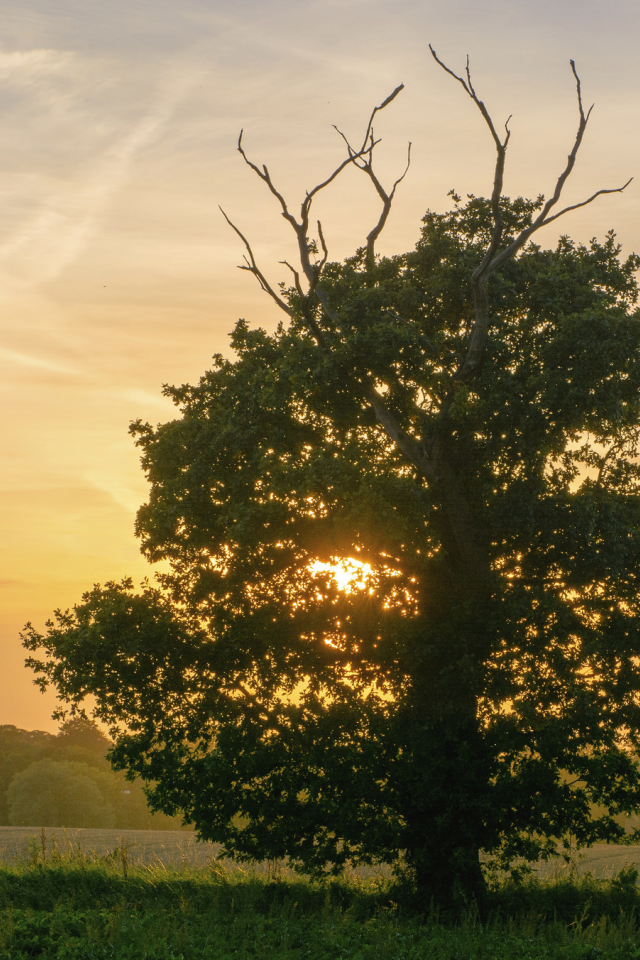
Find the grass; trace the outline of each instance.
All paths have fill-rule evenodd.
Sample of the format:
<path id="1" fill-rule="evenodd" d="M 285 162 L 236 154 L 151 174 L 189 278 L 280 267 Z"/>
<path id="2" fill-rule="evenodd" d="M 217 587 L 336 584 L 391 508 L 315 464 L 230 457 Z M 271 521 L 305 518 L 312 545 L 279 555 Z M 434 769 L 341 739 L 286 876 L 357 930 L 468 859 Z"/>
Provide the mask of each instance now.
<path id="1" fill-rule="evenodd" d="M 104 853 L 84 853 L 76 847 L 52 850 L 50 838 L 34 835 L 26 857 L 0 866 L 0 959 L 5 960 L 34 956 L 86 960 L 109 958 L 152 960 L 217 960 L 259 958 L 263 960 L 481 960 L 560 959 L 640 960 L 640 892 L 636 886 L 637 872 L 631 868 L 610 880 L 597 880 L 591 875 L 501 884 L 490 892 L 488 918 L 482 923 L 473 909 L 454 923 L 428 909 L 408 911 L 400 888 L 385 878 L 356 878 L 319 883 L 300 879 L 289 873 L 230 872 L 214 861 L 207 867 L 167 866 L 158 860 L 150 864 L 131 863 L 125 845 Z"/>
<path id="2" fill-rule="evenodd" d="M 117 847 L 126 846 L 132 863 L 148 865 L 161 862 L 166 866 L 179 867 L 185 862 L 194 867 L 205 866 L 217 855 L 220 846 L 197 842 L 195 833 L 190 831 L 126 830 L 90 828 L 53 828 L 0 826 L 0 862 L 23 861 L 29 859 L 34 836 L 39 846 L 44 843 L 45 854 L 50 855 L 53 847 L 65 854 L 82 851 L 106 855 Z"/>

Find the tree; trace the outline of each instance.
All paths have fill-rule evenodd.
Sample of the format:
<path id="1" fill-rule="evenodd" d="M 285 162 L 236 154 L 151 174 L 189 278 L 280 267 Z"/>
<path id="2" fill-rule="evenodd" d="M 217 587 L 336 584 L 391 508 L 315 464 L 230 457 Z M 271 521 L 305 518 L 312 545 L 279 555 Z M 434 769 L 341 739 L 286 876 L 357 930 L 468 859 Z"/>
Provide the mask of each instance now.
<path id="1" fill-rule="evenodd" d="M 84 715 L 76 715 L 62 723 L 56 738 L 58 744 L 64 751 L 76 750 L 101 760 L 105 758 L 108 751 L 112 744 L 106 734 L 98 727 L 96 723 Z"/>
<path id="2" fill-rule="evenodd" d="M 54 751 L 56 738 L 52 735 L 44 731 L 26 731 L 11 725 L 0 725 L 0 825 L 9 825 L 6 795 L 9 786 L 14 776 L 26 768 L 32 763 L 49 755 Z"/>
<path id="3" fill-rule="evenodd" d="M 96 826 L 129 829 L 180 830 L 181 820 L 150 811 L 141 781 L 113 770 L 106 755 L 113 744 L 94 722 L 80 712 L 61 724 L 57 736 L 41 731 L 27 731 L 8 725 L 0 726 L 0 825 L 64 825 L 70 827 Z M 93 781 L 94 787 L 84 784 L 83 777 Z M 57 791 L 57 799 L 51 795 Z"/>
<path id="4" fill-rule="evenodd" d="M 55 761 L 51 759 L 43 759 L 35 762 L 14 777 L 7 791 L 7 802 L 9 810 L 9 822 L 13 825 L 24 826 L 109 828 L 116 825 L 113 808 L 105 799 L 96 781 L 97 772 L 87 764 L 73 761 Z"/>
<path id="5" fill-rule="evenodd" d="M 23 636 L 40 684 L 52 683 L 73 708 L 93 694 L 99 717 L 115 728 L 113 760 L 155 784 L 151 802 L 168 813 L 180 809 L 202 834 L 238 857 L 291 857 L 306 870 L 338 869 L 346 862 L 388 862 L 410 870 L 421 896 L 455 904 L 484 893 L 480 852 L 503 866 L 553 855 L 557 846 L 626 838 L 618 814 L 639 808 L 640 659 L 638 653 L 640 330 L 635 274 L 640 257 L 622 258 L 613 234 L 584 246 L 564 237 L 553 250 L 532 243 L 536 231 L 578 205 L 557 209 L 588 123 L 574 65 L 580 124 L 568 161 L 550 198 L 509 200 L 501 194 L 509 125 L 501 139 L 467 72 L 459 81 L 486 121 L 497 153 L 492 197 L 453 197 L 450 213 L 427 213 L 415 251 L 382 258 L 374 250 L 401 178 L 387 192 L 374 172 L 374 118 L 399 94 L 401 86 L 373 112 L 360 150 L 346 142 L 347 157 L 327 179 L 306 194 L 297 219 L 265 168 L 242 156 L 277 200 L 298 241 L 300 268 L 289 265 L 293 286 L 272 287 L 243 234 L 230 222 L 246 247 L 244 265 L 289 318 L 271 335 L 240 320 L 231 336 L 235 360 L 219 357 L 197 385 L 166 389 L 181 415 L 165 425 L 133 424 L 151 490 L 136 522 L 149 561 L 168 560 L 171 569 L 136 593 L 130 580 L 94 587 L 72 611 L 59 611 L 43 636 L 30 625 Z M 330 263 L 322 227 L 309 237 L 313 198 L 349 165 L 368 175 L 382 203 L 381 214 L 362 249 L 344 263 Z M 355 574 L 342 588 L 343 571 Z"/>

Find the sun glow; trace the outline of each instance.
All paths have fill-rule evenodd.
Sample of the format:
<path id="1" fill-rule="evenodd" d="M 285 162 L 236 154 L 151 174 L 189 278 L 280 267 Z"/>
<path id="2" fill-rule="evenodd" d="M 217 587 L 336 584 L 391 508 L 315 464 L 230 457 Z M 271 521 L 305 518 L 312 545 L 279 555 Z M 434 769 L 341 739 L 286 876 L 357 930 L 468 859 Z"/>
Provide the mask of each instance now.
<path id="1" fill-rule="evenodd" d="M 368 589 L 369 593 L 373 593 L 373 570 L 370 564 L 350 558 L 335 558 L 328 562 L 315 561 L 309 566 L 313 574 L 328 573 L 335 582 L 338 588 L 346 593 Z"/>

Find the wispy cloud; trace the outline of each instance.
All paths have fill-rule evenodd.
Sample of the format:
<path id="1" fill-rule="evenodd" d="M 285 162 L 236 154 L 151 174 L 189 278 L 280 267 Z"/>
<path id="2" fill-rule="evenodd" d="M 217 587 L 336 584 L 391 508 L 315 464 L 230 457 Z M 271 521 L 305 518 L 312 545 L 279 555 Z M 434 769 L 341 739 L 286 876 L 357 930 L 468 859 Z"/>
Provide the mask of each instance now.
<path id="1" fill-rule="evenodd" d="M 0 51 L 0 81 L 28 85 L 38 82 L 55 72 L 67 69 L 74 56 L 70 52 L 51 49 L 42 48 L 22 51 Z"/>
<path id="2" fill-rule="evenodd" d="M 139 388 L 129 388 L 119 391 L 119 395 L 124 399 L 132 402 L 140 406 L 163 412 L 168 415 L 175 411 L 175 405 L 172 400 L 162 394 L 157 394 L 150 391 Z"/>
<path id="3" fill-rule="evenodd" d="M 115 464 L 112 459 L 108 464 L 106 461 L 90 470 L 84 471 L 81 476 L 83 481 L 90 487 L 109 497 L 110 501 L 130 514 L 135 514 L 146 496 L 146 486 L 141 477 L 137 477 L 137 482 L 127 482 L 127 478 L 123 468 L 126 459 L 122 457 Z M 116 451 L 112 451 L 113 455 L 117 456 Z"/>
<path id="4" fill-rule="evenodd" d="M 44 48 L 28 50 L 0 51 L 0 84 L 3 91 L 16 91 L 31 97 L 33 103 L 37 105 L 51 117 L 62 117 L 72 109 L 75 102 L 83 96 L 83 85 L 78 83 L 78 76 L 82 73 L 80 57 L 69 51 Z"/>
<path id="5" fill-rule="evenodd" d="M 42 201 L 39 208 L 0 248 L 0 268 L 29 285 L 54 279 L 79 256 L 93 235 L 98 231 L 112 199 L 125 183 L 138 154 L 157 137 L 170 121 L 179 105 L 202 79 L 203 70 L 183 69 L 171 70 L 163 80 L 154 105 L 123 135 L 114 140 L 89 166 L 89 171 L 63 190 L 54 191 Z M 63 54 L 57 60 L 52 50 L 0 55 L 0 78 L 3 70 L 9 76 L 21 75 L 32 78 L 49 73 L 54 66 L 68 66 Z"/>
<path id="6" fill-rule="evenodd" d="M 45 359 L 9 349 L 0 347 L 0 362 L 5 361 L 13 366 L 17 365 L 24 368 L 31 368 L 64 375 L 69 376 L 81 376 L 80 372 L 57 362 Z"/>

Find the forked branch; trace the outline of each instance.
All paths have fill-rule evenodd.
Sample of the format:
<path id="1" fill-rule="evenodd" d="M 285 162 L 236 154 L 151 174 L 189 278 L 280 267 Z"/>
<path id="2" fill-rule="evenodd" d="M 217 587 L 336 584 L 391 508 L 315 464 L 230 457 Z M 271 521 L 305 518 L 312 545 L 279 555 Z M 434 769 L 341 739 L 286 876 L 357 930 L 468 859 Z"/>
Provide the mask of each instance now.
<path id="1" fill-rule="evenodd" d="M 459 82 L 468 95 L 472 99 L 488 126 L 496 148 L 496 161 L 491 201 L 493 228 L 490 242 L 482 260 L 474 272 L 472 279 L 474 283 L 480 281 L 488 269 L 492 259 L 501 242 L 504 227 L 500 202 L 503 187 L 506 153 L 511 134 L 508 126 L 510 118 L 504 123 L 505 131 L 504 139 L 500 138 L 493 121 L 484 103 L 477 95 L 471 79 L 470 62 L 468 55 L 466 62 L 466 79 L 454 73 L 437 55 L 430 43 L 429 48 L 434 59 L 442 68 L 446 72 Z"/>
<path id="2" fill-rule="evenodd" d="M 282 193 L 275 187 L 267 166 L 263 164 L 261 168 L 248 158 L 242 143 L 243 131 L 241 131 L 238 141 L 238 150 L 246 163 L 267 186 L 280 205 L 282 215 L 292 228 L 296 236 L 302 270 L 309 284 L 309 294 L 313 291 L 317 285 L 321 270 L 326 260 L 316 263 L 312 262 L 309 253 L 309 225 L 311 206 L 316 195 L 332 183 L 346 167 L 362 158 L 365 163 L 370 159 L 373 150 L 378 142 L 371 137 L 359 152 L 349 149 L 349 154 L 333 171 L 329 176 L 306 193 L 301 205 L 299 220 L 292 214 Z M 398 94 L 400 87 L 384 103 L 389 103 Z M 382 105 L 375 108 L 372 114 L 381 109 Z"/>
<path id="3" fill-rule="evenodd" d="M 318 287 L 321 276 L 328 259 L 328 249 L 320 221 L 316 224 L 323 256 L 312 261 L 311 252 L 314 247 L 309 238 L 309 225 L 312 203 L 317 194 L 331 184 L 345 168 L 353 164 L 368 174 L 382 202 L 382 210 L 378 221 L 367 236 L 367 257 L 369 262 L 373 261 L 376 241 L 385 226 L 397 188 L 406 175 L 410 164 L 410 143 L 404 172 L 394 183 L 389 193 L 385 191 L 373 170 L 373 152 L 378 142 L 373 135 L 373 121 L 377 113 L 390 104 L 405 87 L 401 83 L 382 103 L 374 108 L 369 119 L 361 149 L 354 150 L 344 135 L 338 131 L 347 145 L 347 157 L 323 180 L 306 193 L 300 207 L 299 220 L 291 211 L 283 194 L 275 185 L 266 165 L 259 166 L 247 157 L 243 144 L 243 130 L 239 135 L 237 148 L 244 161 L 266 186 L 279 203 L 282 216 L 290 225 L 296 236 L 301 273 L 293 268 L 287 261 L 281 261 L 293 273 L 295 286 L 298 295 L 306 304 L 305 313 L 314 336 L 319 339 L 319 328 L 311 318 L 313 312 L 312 301 L 316 295 L 324 308 L 324 298 L 319 294 Z M 293 311 L 285 299 L 276 292 L 258 266 L 249 241 L 223 210 L 222 212 L 227 222 L 243 242 L 246 251 L 245 262 L 239 268 L 253 273 L 262 288 L 290 317 Z M 307 281 L 307 291 L 302 290 L 301 274 Z"/>
<path id="4" fill-rule="evenodd" d="M 401 176 L 397 178 L 389 192 L 384 189 L 373 168 L 373 152 L 375 147 L 380 141 L 375 139 L 373 129 L 373 121 L 376 114 L 390 104 L 404 88 L 404 84 L 400 84 L 380 105 L 374 108 L 369 120 L 361 148 L 358 152 L 353 148 L 344 133 L 334 124 L 334 128 L 343 139 L 348 151 L 350 161 L 360 170 L 368 176 L 382 202 L 382 209 L 378 221 L 367 236 L 367 264 L 372 267 L 375 260 L 375 244 L 385 225 L 389 215 L 397 187 L 404 179 L 409 169 L 411 160 L 411 141 L 408 145 L 406 166 Z"/>
<path id="5" fill-rule="evenodd" d="M 484 103 L 477 95 L 471 79 L 469 57 L 466 64 L 466 79 L 458 75 L 441 60 L 430 44 L 432 56 L 442 69 L 461 84 L 480 112 L 490 130 L 496 149 L 496 161 L 491 206 L 493 225 L 490 241 L 482 258 L 471 277 L 474 292 L 475 318 L 465 357 L 454 376 L 455 381 L 463 381 L 474 375 L 481 363 L 489 325 L 487 282 L 490 275 L 505 262 L 514 257 L 536 231 L 571 211 L 587 205 L 603 194 L 621 192 L 631 183 L 632 177 L 621 187 L 600 189 L 585 200 L 565 207 L 557 212 L 551 213 L 560 199 L 566 182 L 574 168 L 576 160 L 593 107 L 585 113 L 582 100 L 581 83 L 573 59 L 570 64 L 576 83 L 579 119 L 577 132 L 565 166 L 558 178 L 553 192 L 531 224 L 525 228 L 504 248 L 500 250 L 504 228 L 501 209 L 501 203 L 506 152 L 510 137 L 509 120 L 505 123 L 506 136 L 502 140 L 497 132 L 495 125 Z"/>
<path id="6" fill-rule="evenodd" d="M 403 173 L 393 184 L 390 192 L 386 194 L 374 173 L 371 164 L 366 170 L 378 193 L 383 202 L 382 210 L 378 222 L 370 232 L 367 237 L 367 262 L 372 267 L 375 259 L 375 244 L 385 225 L 390 212 L 397 187 L 402 181 L 409 170 L 411 158 L 411 142 L 409 142 L 407 150 L 407 162 Z"/>
<path id="7" fill-rule="evenodd" d="M 566 165 L 557 180 L 553 193 L 531 225 L 523 230 L 513 242 L 494 259 L 493 269 L 499 267 L 501 263 L 515 255 L 522 247 L 533 233 L 569 212 L 588 205 L 601 195 L 624 191 L 634 178 L 629 178 L 621 187 L 600 189 L 584 200 L 568 206 L 553 214 L 550 213 L 560 199 L 565 184 L 574 168 L 576 160 L 594 104 L 585 114 L 583 106 L 581 91 L 581 84 L 574 61 L 570 60 L 571 69 L 576 81 L 576 85 L 579 114 L 579 122 L 573 146 L 568 156 Z"/>
<path id="8" fill-rule="evenodd" d="M 230 219 L 221 206 L 219 208 L 228 225 L 232 228 L 242 241 L 247 252 L 244 258 L 246 263 L 239 265 L 238 269 L 245 270 L 252 273 L 258 281 L 261 287 L 275 302 L 280 308 L 290 316 L 292 315 L 292 310 L 288 304 L 280 297 L 272 287 L 258 266 L 250 244 L 248 240 L 240 230 Z"/>

